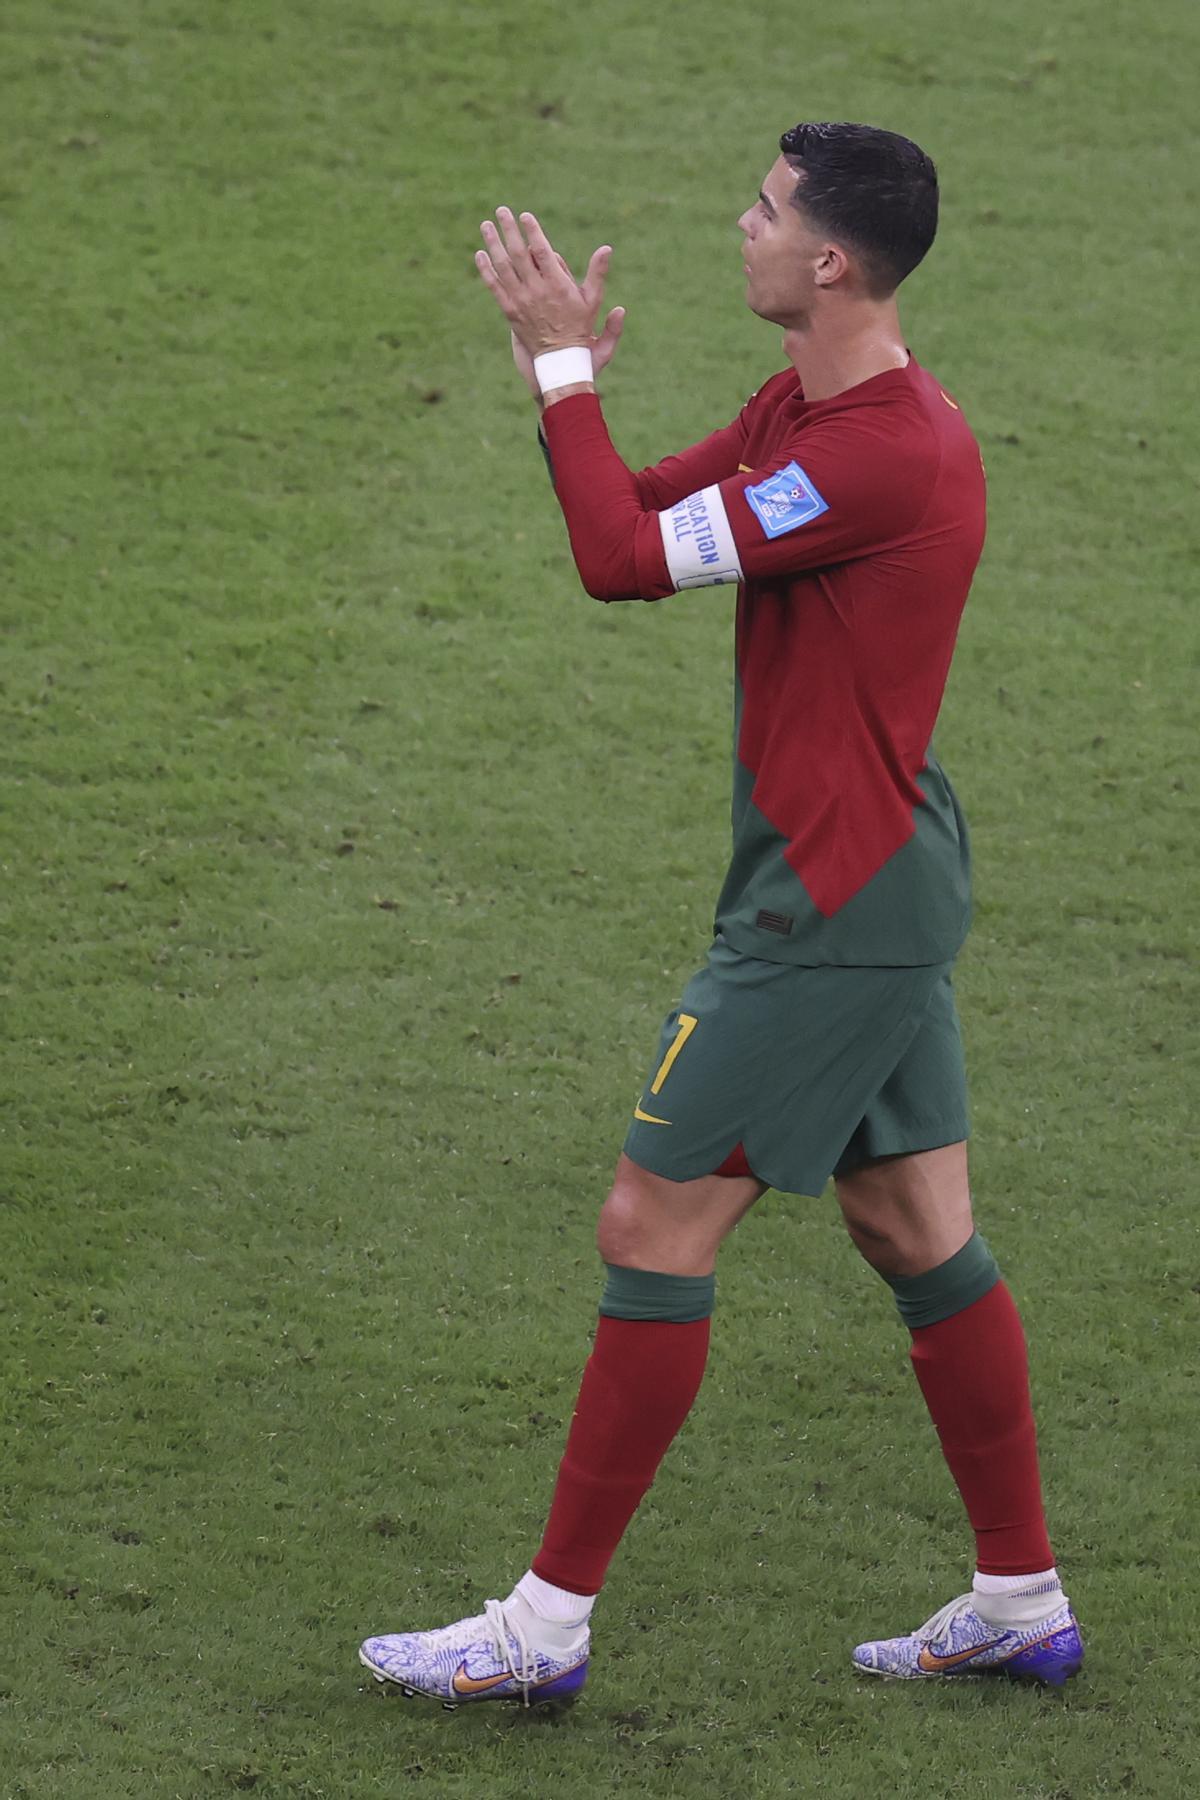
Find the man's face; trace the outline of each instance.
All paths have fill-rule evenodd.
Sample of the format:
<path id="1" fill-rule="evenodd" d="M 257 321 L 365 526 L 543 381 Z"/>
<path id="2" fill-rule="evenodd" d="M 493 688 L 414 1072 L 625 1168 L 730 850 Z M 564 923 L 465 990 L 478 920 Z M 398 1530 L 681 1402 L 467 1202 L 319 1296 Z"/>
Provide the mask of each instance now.
<path id="1" fill-rule="evenodd" d="M 810 228 L 790 200 L 799 179 L 781 154 L 765 177 L 760 194 L 737 222 L 744 235 L 743 254 L 748 280 L 746 297 L 748 306 L 759 316 L 785 326 L 804 324 L 809 315 L 813 293 L 818 284 L 817 273 L 829 242 Z"/>

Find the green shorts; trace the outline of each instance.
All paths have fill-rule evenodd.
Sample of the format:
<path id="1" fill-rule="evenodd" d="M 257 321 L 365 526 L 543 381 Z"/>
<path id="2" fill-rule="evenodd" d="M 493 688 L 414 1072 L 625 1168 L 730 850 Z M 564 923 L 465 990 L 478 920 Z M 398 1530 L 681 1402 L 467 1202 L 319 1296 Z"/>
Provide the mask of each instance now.
<path id="1" fill-rule="evenodd" d="M 718 936 L 704 968 L 688 982 L 679 1005 L 665 1020 L 660 1046 L 625 1143 L 624 1152 L 644 1169 L 676 1181 L 716 1173 L 750 1173 L 780 1191 L 818 1196 L 831 1176 L 881 1156 L 917 1152 L 961 1141 L 968 1135 L 965 1069 L 949 963 L 922 967 L 810 967 L 764 961 L 740 955 Z"/>

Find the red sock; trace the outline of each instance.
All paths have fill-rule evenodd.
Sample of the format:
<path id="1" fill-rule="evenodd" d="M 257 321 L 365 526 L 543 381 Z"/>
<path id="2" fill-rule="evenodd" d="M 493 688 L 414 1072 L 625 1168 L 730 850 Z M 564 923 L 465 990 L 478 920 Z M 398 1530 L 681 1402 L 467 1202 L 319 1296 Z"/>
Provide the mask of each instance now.
<path id="1" fill-rule="evenodd" d="M 1026 1347 L 1018 1311 L 1002 1280 L 969 1307 L 935 1324 L 914 1329 L 911 1356 L 916 1375 L 976 1537 L 979 1572 L 1006 1576 L 1050 1569 L 1054 1561 L 1044 1521 L 1034 1423 L 1029 1392 Z"/>
<path id="2" fill-rule="evenodd" d="M 598 1593 L 613 1553 L 697 1395 L 707 1359 L 710 1318 L 683 1323 L 616 1319 L 602 1314 L 584 1374 L 557 1481 L 542 1545 L 531 1567 L 540 1578 L 583 1596 Z"/>

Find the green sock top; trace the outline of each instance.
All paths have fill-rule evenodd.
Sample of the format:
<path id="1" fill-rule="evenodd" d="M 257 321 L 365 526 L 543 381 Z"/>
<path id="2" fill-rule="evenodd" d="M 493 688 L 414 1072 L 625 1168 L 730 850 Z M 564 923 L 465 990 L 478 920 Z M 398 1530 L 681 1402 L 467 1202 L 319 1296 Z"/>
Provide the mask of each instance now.
<path id="1" fill-rule="evenodd" d="M 1000 1278 L 999 1267 L 984 1238 L 976 1231 L 962 1248 L 940 1265 L 914 1276 L 883 1276 L 893 1290 L 902 1319 L 910 1330 L 937 1323 L 967 1308 L 991 1289 Z"/>
<path id="2" fill-rule="evenodd" d="M 607 1278 L 599 1308 L 601 1315 L 621 1319 L 681 1323 L 692 1322 L 711 1316 L 715 1302 L 715 1275 L 684 1276 L 606 1264 Z"/>

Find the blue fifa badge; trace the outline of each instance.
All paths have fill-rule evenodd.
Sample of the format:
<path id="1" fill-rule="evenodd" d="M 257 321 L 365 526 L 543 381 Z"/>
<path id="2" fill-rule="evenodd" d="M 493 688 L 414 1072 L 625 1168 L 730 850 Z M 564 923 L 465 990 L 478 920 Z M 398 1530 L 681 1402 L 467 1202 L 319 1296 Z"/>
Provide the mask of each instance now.
<path id="1" fill-rule="evenodd" d="M 793 461 L 757 485 L 743 489 L 747 501 L 758 518 L 767 537 L 773 539 L 807 523 L 829 510 L 828 504 L 797 463 Z"/>

